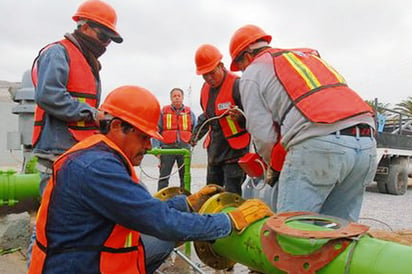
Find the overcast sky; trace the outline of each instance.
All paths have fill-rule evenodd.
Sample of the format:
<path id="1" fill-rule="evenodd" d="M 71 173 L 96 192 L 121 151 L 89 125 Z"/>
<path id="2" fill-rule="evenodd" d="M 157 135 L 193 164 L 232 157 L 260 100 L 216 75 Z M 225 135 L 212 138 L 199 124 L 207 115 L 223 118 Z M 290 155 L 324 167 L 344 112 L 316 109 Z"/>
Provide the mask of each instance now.
<path id="1" fill-rule="evenodd" d="M 400 0 L 276 0 L 178 0 L 106 0 L 116 9 L 118 16 L 118 29 L 125 41 L 121 44 L 112 43 L 101 59 L 103 67 L 101 73 L 104 97 L 110 90 L 125 84 L 140 85 L 155 93 L 162 105 L 169 103 L 169 91 L 174 87 L 183 88 L 186 92 L 185 104 L 190 106 L 199 114 L 199 92 L 203 79 L 195 74 L 194 54 L 198 46 L 204 43 L 214 44 L 223 52 L 225 66 L 230 67 L 229 42 L 234 31 L 245 24 L 257 24 L 274 37 L 271 46 L 280 48 L 307 47 L 318 49 L 322 57 L 335 67 L 346 79 L 350 86 L 358 92 L 363 99 L 379 98 L 381 102 L 394 105 L 412 95 L 412 1 Z M 48 43 L 61 39 L 66 32 L 73 32 L 75 25 L 71 18 L 82 0 L 0 0 L 0 30 L 2 34 L 0 41 L 0 80 L 20 82 L 24 71 L 28 70 L 39 49 Z"/>

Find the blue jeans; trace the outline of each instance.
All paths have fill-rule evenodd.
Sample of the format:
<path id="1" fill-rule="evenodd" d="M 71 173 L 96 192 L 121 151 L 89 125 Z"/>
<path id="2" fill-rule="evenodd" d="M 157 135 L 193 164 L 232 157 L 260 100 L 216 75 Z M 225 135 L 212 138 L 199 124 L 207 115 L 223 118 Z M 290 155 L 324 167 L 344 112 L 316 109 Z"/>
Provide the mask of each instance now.
<path id="1" fill-rule="evenodd" d="M 279 180 L 279 189 L 277 207 L 277 212 L 296 211 L 309 211 L 339 217 L 356 222 L 359 217 L 365 189 L 368 184 L 372 182 L 376 171 L 376 140 L 372 137 L 356 137 L 332 134 L 330 135 L 311 138 L 289 148 Z"/>
<path id="2" fill-rule="evenodd" d="M 155 237 L 144 234 L 141 234 L 143 244 L 144 244 L 145 253 L 145 257 L 147 272 L 149 274 L 154 273 L 170 254 L 175 246 L 176 242 L 164 241 L 159 239 Z"/>

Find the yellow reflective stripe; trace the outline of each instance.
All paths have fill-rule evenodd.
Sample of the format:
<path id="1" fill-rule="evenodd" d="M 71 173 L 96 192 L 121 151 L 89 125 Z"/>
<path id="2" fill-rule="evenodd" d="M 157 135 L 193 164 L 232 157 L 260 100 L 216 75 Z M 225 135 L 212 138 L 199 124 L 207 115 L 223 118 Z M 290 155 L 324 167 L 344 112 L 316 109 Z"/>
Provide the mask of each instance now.
<path id="1" fill-rule="evenodd" d="M 232 131 L 232 135 L 237 134 L 238 132 L 238 131 L 234 122 L 230 117 L 231 116 L 226 116 L 226 120 L 231 131 Z"/>
<path id="2" fill-rule="evenodd" d="M 131 247 L 132 245 L 132 232 L 130 232 L 126 237 L 124 247 Z"/>
<path id="3" fill-rule="evenodd" d="M 182 116 L 182 124 L 183 130 L 188 130 L 188 117 L 187 113 L 184 113 Z"/>
<path id="4" fill-rule="evenodd" d="M 284 54 L 283 55 L 290 64 L 293 67 L 306 83 L 310 89 L 314 89 L 321 86 L 320 82 L 319 81 L 308 67 L 297 58 L 293 53 L 289 52 L 288 52 Z"/>
<path id="5" fill-rule="evenodd" d="M 82 121 L 79 121 L 75 124 L 79 127 L 85 127 L 85 122 L 83 119 Z M 84 103 L 86 102 L 86 98 L 82 97 L 77 97 L 77 100 L 80 102 Z"/>
<path id="6" fill-rule="evenodd" d="M 325 61 L 320 58 L 317 57 L 317 56 L 313 56 L 318 60 L 332 72 L 340 83 L 346 84 L 346 82 L 343 76 L 339 74 L 336 70 Z"/>
<path id="7" fill-rule="evenodd" d="M 172 125 L 171 127 L 172 122 L 172 118 L 171 114 L 166 114 L 166 129 L 171 129 Z"/>

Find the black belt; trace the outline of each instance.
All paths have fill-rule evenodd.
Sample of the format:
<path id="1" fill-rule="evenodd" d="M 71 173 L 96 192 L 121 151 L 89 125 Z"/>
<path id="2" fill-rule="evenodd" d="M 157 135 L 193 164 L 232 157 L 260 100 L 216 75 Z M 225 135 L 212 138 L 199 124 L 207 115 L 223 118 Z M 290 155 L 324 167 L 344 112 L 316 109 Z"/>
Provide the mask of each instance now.
<path id="1" fill-rule="evenodd" d="M 371 137 L 373 134 L 373 130 L 369 125 L 365 124 L 359 124 L 354 126 L 343 129 L 337 131 L 332 133 L 333 134 L 350 136 L 359 137 Z"/>

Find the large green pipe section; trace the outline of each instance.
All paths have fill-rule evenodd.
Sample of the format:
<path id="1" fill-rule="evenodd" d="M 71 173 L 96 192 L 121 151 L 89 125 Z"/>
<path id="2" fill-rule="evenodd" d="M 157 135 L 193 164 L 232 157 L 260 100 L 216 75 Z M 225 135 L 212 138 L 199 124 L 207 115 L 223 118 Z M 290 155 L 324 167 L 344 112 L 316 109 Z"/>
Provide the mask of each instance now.
<path id="1" fill-rule="evenodd" d="M 211 242 L 195 242 L 196 251 L 200 259 L 206 264 L 216 269 L 223 269 L 232 267 L 236 262 L 262 273 L 316 273 L 345 274 L 352 273 L 385 274 L 389 273 L 406 274 L 412 273 L 412 247 L 370 237 L 366 233 L 362 233 L 358 236 L 343 237 L 336 239 L 311 237 L 313 236 L 304 237 L 305 234 L 312 235 L 316 233 L 334 233 L 337 228 L 328 228 L 323 225 L 315 225 L 314 220 L 330 220 L 333 224 L 334 217 L 313 214 L 312 221 L 308 222 L 298 218 L 289 220 L 285 223 L 287 227 L 285 231 L 290 230 L 301 231 L 302 236 L 297 237 L 290 234 L 270 231 L 269 227 L 273 228 L 273 222 L 277 217 L 267 217 L 250 225 L 243 233 L 232 232 L 230 236 Z M 229 207 L 207 205 L 209 199 L 201 209 L 202 213 L 228 212 L 236 208 L 235 203 L 229 203 Z M 323 261 L 323 266 L 316 268 L 315 258 L 307 259 L 303 257 L 312 255 L 318 253 L 318 261 Z M 210 199 L 229 200 L 222 194 L 217 194 Z M 347 223 L 352 225 L 368 229 L 368 227 L 354 223 Z M 329 258 L 330 254 L 339 250 L 336 255 Z M 302 261 L 294 261 L 297 257 L 302 257 Z M 277 267 L 279 263 L 283 264 L 281 269 Z M 293 265 L 295 269 L 286 269 Z M 324 248 L 330 246 L 329 252 Z"/>
<path id="2" fill-rule="evenodd" d="M 0 206 L 6 205 L 11 206 L 15 205 L 20 201 L 29 198 L 33 198 L 40 197 L 39 191 L 40 177 L 39 173 L 27 174 L 20 174 L 13 170 L 3 171 L 0 170 Z"/>
<path id="3" fill-rule="evenodd" d="M 184 189 L 190 192 L 191 184 L 190 165 L 191 167 L 191 152 L 187 149 L 182 148 L 180 149 L 163 149 L 155 148 L 148 151 L 146 152 L 155 156 L 161 155 L 183 155 L 184 161 Z"/>

